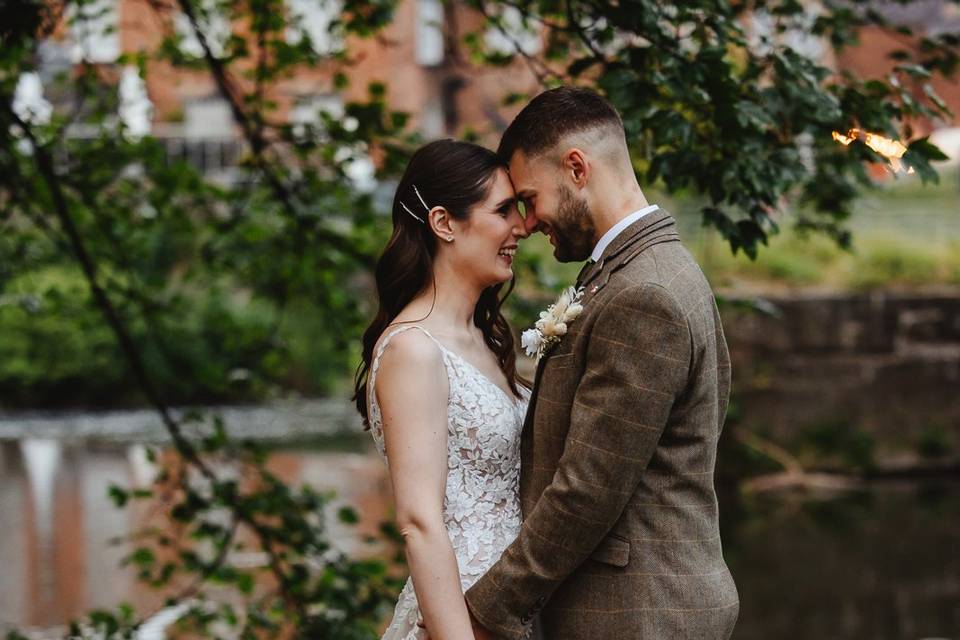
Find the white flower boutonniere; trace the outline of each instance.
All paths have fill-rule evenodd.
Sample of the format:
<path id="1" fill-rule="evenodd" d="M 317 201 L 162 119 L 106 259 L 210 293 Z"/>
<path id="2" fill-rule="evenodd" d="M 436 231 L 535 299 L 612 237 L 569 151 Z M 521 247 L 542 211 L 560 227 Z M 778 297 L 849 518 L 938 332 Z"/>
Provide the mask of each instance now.
<path id="1" fill-rule="evenodd" d="M 582 313 L 584 307 L 579 302 L 584 293 L 582 288 L 567 287 L 561 294 L 557 301 L 540 314 L 540 318 L 533 327 L 521 333 L 521 344 L 528 356 L 536 356 L 538 360 L 548 347 L 560 341 L 563 336 L 567 333 L 568 325 Z"/>

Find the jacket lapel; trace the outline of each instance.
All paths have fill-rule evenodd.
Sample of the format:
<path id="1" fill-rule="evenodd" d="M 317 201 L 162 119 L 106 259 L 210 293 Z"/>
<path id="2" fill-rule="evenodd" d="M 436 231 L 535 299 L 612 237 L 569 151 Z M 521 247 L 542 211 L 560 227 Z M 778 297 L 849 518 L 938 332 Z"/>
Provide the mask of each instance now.
<path id="1" fill-rule="evenodd" d="M 665 210 L 658 208 L 623 230 L 604 251 L 599 261 L 584 273 L 579 286 L 584 287 L 590 295 L 607 283 L 611 274 L 647 247 L 663 242 L 679 240 L 679 236 L 676 231 L 676 222 Z"/>
<path id="2" fill-rule="evenodd" d="M 596 283 L 597 290 L 603 286 L 614 272 L 646 248 L 664 242 L 679 240 L 679 236 L 676 231 L 676 222 L 665 210 L 658 208 L 623 230 L 605 250 L 599 260 L 582 271 L 576 285 L 587 289 L 589 296 L 597 291 L 590 291 L 589 285 Z M 541 357 L 537 364 L 531 392 L 531 400 L 525 419 L 523 430 L 531 429 L 540 382 L 544 367 L 549 358 L 549 351 Z"/>

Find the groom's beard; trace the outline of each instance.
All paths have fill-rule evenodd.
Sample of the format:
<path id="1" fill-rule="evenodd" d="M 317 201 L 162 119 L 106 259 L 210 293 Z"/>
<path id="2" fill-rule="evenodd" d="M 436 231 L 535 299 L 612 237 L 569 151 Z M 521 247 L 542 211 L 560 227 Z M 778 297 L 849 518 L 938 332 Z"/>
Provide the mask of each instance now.
<path id="1" fill-rule="evenodd" d="M 596 235 L 595 226 L 588 205 L 564 184 L 559 184 L 559 202 L 556 221 L 551 225 L 556 243 L 554 254 L 557 260 L 561 262 L 584 261 L 591 255 Z"/>

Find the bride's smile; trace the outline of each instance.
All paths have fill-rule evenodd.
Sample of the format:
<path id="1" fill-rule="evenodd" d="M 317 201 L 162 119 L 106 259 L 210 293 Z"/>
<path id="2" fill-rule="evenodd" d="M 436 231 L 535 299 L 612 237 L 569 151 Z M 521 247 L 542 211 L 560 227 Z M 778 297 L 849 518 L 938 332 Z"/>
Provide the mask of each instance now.
<path id="1" fill-rule="evenodd" d="M 498 256 L 504 259 L 507 263 L 507 264 L 512 266 L 513 261 L 518 245 L 515 244 L 508 247 L 504 247 L 498 252 Z"/>

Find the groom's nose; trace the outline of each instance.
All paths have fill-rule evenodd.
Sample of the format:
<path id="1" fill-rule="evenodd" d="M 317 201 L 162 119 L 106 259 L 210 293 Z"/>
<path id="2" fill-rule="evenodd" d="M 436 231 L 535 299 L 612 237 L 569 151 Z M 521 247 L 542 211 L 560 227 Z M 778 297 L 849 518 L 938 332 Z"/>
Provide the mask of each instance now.
<path id="1" fill-rule="evenodd" d="M 527 236 L 530 235 L 536 231 L 541 229 L 541 225 L 540 221 L 533 212 L 528 212 L 524 220 L 524 226 Z"/>

